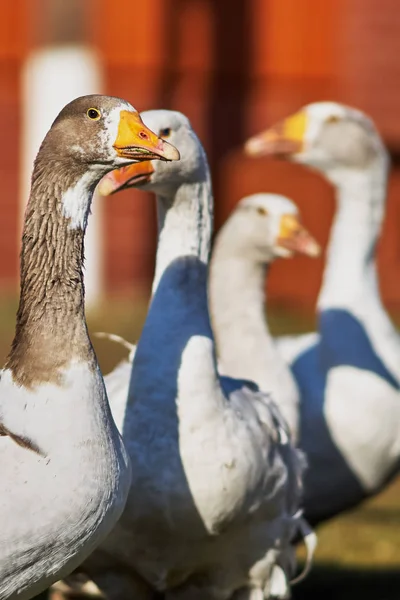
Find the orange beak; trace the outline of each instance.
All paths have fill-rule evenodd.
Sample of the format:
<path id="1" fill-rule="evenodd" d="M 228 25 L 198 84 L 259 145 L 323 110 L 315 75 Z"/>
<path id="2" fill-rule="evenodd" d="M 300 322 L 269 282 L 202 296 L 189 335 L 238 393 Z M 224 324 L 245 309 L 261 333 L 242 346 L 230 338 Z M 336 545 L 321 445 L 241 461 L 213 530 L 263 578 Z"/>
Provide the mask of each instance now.
<path id="1" fill-rule="evenodd" d="M 97 191 L 103 196 L 108 196 L 127 188 L 132 187 L 136 187 L 142 184 L 147 183 L 151 180 L 151 174 L 155 171 L 150 160 L 146 161 L 135 163 L 110 172 L 102 178 L 98 185 Z"/>
<path id="2" fill-rule="evenodd" d="M 168 161 L 179 160 L 180 156 L 179 151 L 172 145 L 160 138 L 145 126 L 137 112 L 121 110 L 117 136 L 113 146 L 120 157 L 139 161 L 156 159 Z"/>
<path id="3" fill-rule="evenodd" d="M 295 253 L 302 254 L 312 257 L 318 257 L 321 251 L 320 246 L 307 230 L 300 222 L 296 216 L 291 214 L 287 214 L 282 216 L 280 224 L 280 229 L 277 241 L 277 245 L 287 250 L 289 250 L 291 254 Z"/>
<path id="4" fill-rule="evenodd" d="M 302 110 L 287 118 L 263 132 L 249 139 L 245 144 L 244 149 L 246 154 L 253 157 L 266 156 L 289 157 L 302 151 L 304 147 L 304 143 L 308 122 L 307 113 Z"/>

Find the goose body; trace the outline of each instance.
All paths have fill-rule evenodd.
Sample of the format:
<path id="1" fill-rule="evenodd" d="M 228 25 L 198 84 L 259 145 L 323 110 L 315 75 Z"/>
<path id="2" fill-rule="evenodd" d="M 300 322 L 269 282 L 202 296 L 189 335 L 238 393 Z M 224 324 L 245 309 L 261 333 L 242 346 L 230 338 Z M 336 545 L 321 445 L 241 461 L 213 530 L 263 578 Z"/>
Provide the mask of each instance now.
<path id="1" fill-rule="evenodd" d="M 319 247 L 300 223 L 297 208 L 287 197 L 262 193 L 243 198 L 217 235 L 212 254 L 209 283 L 209 298 L 212 321 L 222 372 L 255 381 L 261 389 L 269 392 L 275 398 L 292 434 L 292 439 L 296 440 L 298 435 L 299 393 L 293 375 L 278 351 L 269 330 L 265 317 L 265 280 L 270 265 L 276 257 L 291 257 L 294 252 L 315 255 L 319 253 Z"/>
<path id="2" fill-rule="evenodd" d="M 178 146 L 182 156 L 179 170 L 149 163 L 148 169 L 113 172 L 102 184 L 108 193 L 139 182 L 157 195 L 159 235 L 153 295 L 145 325 L 135 352 L 122 432 L 132 463 L 133 477 L 131 491 L 123 516 L 109 537 L 82 567 L 109 598 L 150 597 L 155 589 L 171 597 L 228 598 L 235 592 L 285 596 L 294 560 L 292 540 L 302 523 L 298 511 L 301 490 L 302 458 L 290 443 L 290 433 L 276 405 L 252 383 L 219 376 L 216 366 L 214 342 L 207 306 L 207 271 L 212 225 L 212 192 L 205 154 L 186 117 L 172 111 L 149 111 L 141 115 L 146 122 Z"/>
<path id="3" fill-rule="evenodd" d="M 278 339 L 278 346 L 290 364 L 301 393 L 301 447 L 306 453 L 309 465 L 305 480 L 305 508 L 308 519 L 315 523 L 356 505 L 366 497 L 379 491 L 398 469 L 400 454 L 400 339 L 381 302 L 376 269 L 375 249 L 384 215 L 388 166 L 386 150 L 372 122 L 359 111 L 333 103 L 318 103 L 307 106 L 294 116 L 246 143 L 250 154 L 278 154 L 318 170 L 335 186 L 337 209 L 330 239 L 323 282 L 318 301 L 318 333 L 306 336 Z"/>
<path id="4" fill-rule="evenodd" d="M 84 312 L 83 263 L 83 239 L 93 191 L 101 177 L 112 169 L 139 160 L 152 149 L 161 156 L 168 153 L 167 146 L 141 123 L 138 113 L 124 100 L 102 96 L 89 96 L 77 99 L 66 106 L 54 122 L 39 151 L 33 170 L 31 192 L 25 215 L 21 259 L 21 292 L 15 336 L 6 364 L 0 375 L 0 454 L 2 491 L 0 495 L 0 598 L 28 599 L 38 594 L 60 577 L 69 574 L 106 537 L 123 510 L 130 485 L 130 463 L 123 442 L 112 418 L 102 376 L 88 335 Z M 148 137 L 144 147 L 140 132 Z"/>

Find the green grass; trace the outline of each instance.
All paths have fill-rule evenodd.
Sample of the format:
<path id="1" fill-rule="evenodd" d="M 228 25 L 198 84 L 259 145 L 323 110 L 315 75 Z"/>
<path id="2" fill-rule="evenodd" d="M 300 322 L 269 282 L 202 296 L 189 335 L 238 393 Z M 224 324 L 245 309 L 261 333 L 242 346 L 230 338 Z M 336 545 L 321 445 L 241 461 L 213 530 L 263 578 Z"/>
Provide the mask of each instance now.
<path id="1" fill-rule="evenodd" d="M 354 510 L 318 528 L 319 541 L 313 570 L 307 579 L 294 588 L 295 600 L 353 600 L 359 596 L 365 600 L 400 600 L 400 478 L 381 494 Z M 117 344 L 104 340 L 98 340 L 92 335 L 96 331 L 106 331 L 116 333 L 133 342 L 138 339 L 146 313 L 146 301 L 108 302 L 88 314 L 89 329 L 103 372 L 107 373 L 128 352 Z M 314 321 L 312 316 L 297 315 L 282 309 L 274 309 L 269 320 L 274 334 L 299 333 L 312 329 Z M 0 303 L 0 359 L 4 360 L 13 336 L 15 321 L 16 299 L 2 299 Z M 305 555 L 299 550 L 300 558 Z"/>

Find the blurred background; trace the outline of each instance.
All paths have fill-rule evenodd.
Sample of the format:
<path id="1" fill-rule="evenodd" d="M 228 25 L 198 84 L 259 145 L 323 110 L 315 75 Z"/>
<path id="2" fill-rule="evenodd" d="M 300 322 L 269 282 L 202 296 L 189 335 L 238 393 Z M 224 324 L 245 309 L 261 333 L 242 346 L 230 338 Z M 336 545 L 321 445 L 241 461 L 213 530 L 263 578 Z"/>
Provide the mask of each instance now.
<path id="1" fill-rule="evenodd" d="M 395 321 L 400 318 L 400 34 L 399 0 L 91 0 L 0 0 L 0 166 L 2 206 L 0 245 L 0 355 L 4 358 L 12 338 L 18 291 L 18 259 L 22 218 L 28 194 L 32 162 L 43 136 L 63 105 L 79 94 L 102 93 L 124 97 L 138 109 L 171 108 L 187 113 L 205 146 L 211 164 L 216 202 L 216 226 L 220 225 L 241 196 L 262 190 L 287 194 L 300 206 L 305 224 L 324 247 L 327 240 L 334 208 L 332 188 L 317 175 L 297 166 L 263 159 L 246 159 L 241 144 L 249 136 L 311 101 L 334 100 L 358 107 L 373 117 L 392 155 L 392 167 L 384 231 L 379 247 L 379 271 L 382 296 Z M 86 281 L 90 331 L 109 330 L 134 340 L 140 335 L 152 278 L 156 237 L 154 205 L 149 195 L 128 190 L 107 200 L 95 200 L 86 243 Z M 311 576 L 295 590 L 296 598 L 317 597 L 347 599 L 357 594 L 381 600 L 400 597 L 400 483 L 395 483 L 378 498 L 320 528 L 316 565 Z M 279 263 L 272 270 L 268 292 L 270 303 L 269 317 L 274 333 L 307 331 L 314 327 L 314 308 L 324 264 L 323 258 L 313 261 L 302 258 Z M 108 371 L 124 353 L 109 341 L 95 344 L 104 372 Z"/>

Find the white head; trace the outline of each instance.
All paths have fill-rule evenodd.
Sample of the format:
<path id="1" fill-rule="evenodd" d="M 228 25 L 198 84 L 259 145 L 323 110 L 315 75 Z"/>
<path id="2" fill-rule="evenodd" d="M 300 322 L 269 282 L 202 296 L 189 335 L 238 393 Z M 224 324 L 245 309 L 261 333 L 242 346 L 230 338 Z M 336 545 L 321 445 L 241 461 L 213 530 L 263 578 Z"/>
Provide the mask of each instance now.
<path id="1" fill-rule="evenodd" d="M 321 248 L 301 223 L 299 212 L 297 207 L 291 200 L 284 196 L 276 194 L 259 193 L 244 198 L 240 201 L 218 235 L 217 243 L 225 245 L 225 254 L 245 257 L 257 262 L 268 263 L 278 257 L 292 257 L 296 252 L 314 257 L 318 256 Z"/>
<path id="2" fill-rule="evenodd" d="M 111 172 L 100 182 L 98 190 L 103 195 L 109 195 L 129 187 L 137 187 L 154 192 L 160 195 L 170 196 L 173 189 L 185 183 L 197 183 L 205 180 L 208 176 L 208 167 L 205 152 L 187 117 L 180 112 L 167 110 L 151 110 L 140 113 L 144 123 L 161 138 L 176 146 L 180 153 L 180 160 L 173 165 L 154 161 L 144 162 Z"/>
<path id="3" fill-rule="evenodd" d="M 335 180 L 336 171 L 364 171 L 378 163 L 380 166 L 387 161 L 387 154 L 382 141 L 372 121 L 363 112 L 335 102 L 318 102 L 306 106 L 296 113 L 261 133 L 249 139 L 245 145 L 245 152 L 253 157 L 266 155 L 284 158 L 308 165 L 322 172 L 329 178 Z"/>

